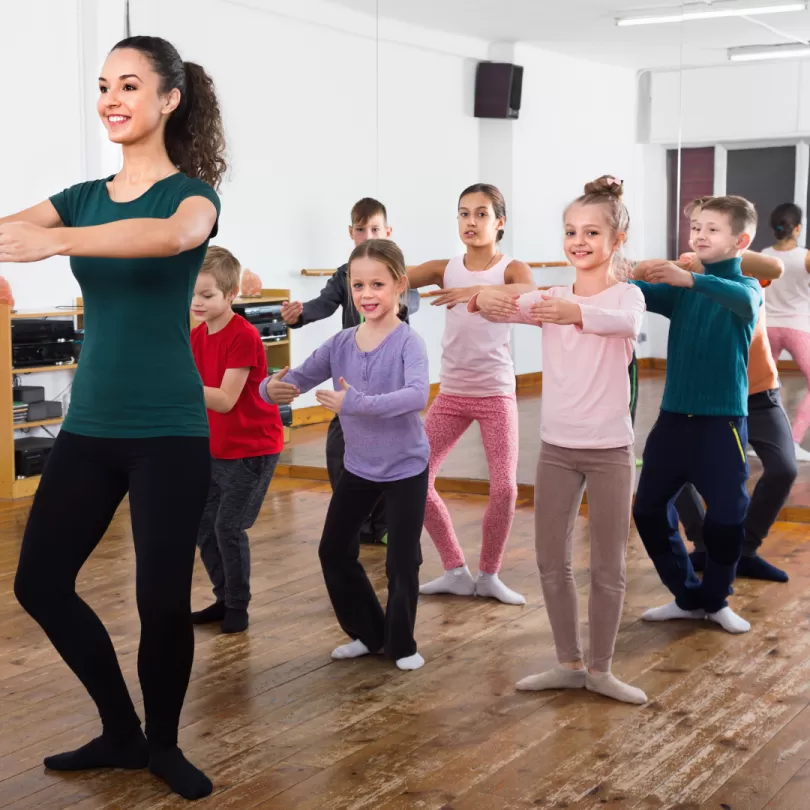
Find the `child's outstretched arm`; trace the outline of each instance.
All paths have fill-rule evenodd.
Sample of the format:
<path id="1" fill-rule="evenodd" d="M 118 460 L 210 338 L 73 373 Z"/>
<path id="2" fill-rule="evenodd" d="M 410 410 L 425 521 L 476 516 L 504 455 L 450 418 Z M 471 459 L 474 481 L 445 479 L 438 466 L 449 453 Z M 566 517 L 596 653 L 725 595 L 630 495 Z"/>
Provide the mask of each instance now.
<path id="1" fill-rule="evenodd" d="M 663 262 L 654 263 L 647 271 L 646 278 L 654 284 L 666 285 L 671 288 L 680 287 L 694 290 L 733 312 L 746 322 L 754 321 L 762 301 L 761 292 L 747 282 L 736 281 L 693 272 L 682 267 L 681 263 Z M 650 302 L 647 298 L 648 308 Z"/>
<path id="2" fill-rule="evenodd" d="M 514 296 L 533 291 L 537 289 L 531 269 L 527 263 L 513 259 L 504 272 L 504 285 L 477 285 L 469 287 L 444 289 L 431 303 L 432 306 L 447 306 L 451 308 L 460 303 L 468 303 L 475 296 L 484 290 L 492 290 L 502 292 Z"/>
<path id="3" fill-rule="evenodd" d="M 312 299 L 304 303 L 296 301 L 282 303 L 282 319 L 292 328 L 298 328 L 304 325 L 330 317 L 345 300 L 346 294 L 346 276 L 341 273 L 335 273 L 329 279 L 317 298 Z"/>
<path id="4" fill-rule="evenodd" d="M 343 399 L 337 411 L 346 414 L 371 416 L 390 418 L 421 411 L 427 406 L 429 395 L 428 359 L 425 344 L 419 336 L 411 333 L 403 347 L 404 384 L 401 389 L 388 393 L 374 395 L 361 393 L 343 381 Z M 327 408 L 329 403 L 322 402 Z"/>
<path id="5" fill-rule="evenodd" d="M 743 274 L 757 279 L 761 281 L 769 282 L 780 278 L 784 273 L 784 263 L 776 257 L 764 255 L 753 250 L 745 250 L 741 258 L 741 269 Z M 678 263 L 689 262 L 688 269 L 695 273 L 703 273 L 703 265 L 694 253 L 686 253 L 681 255 Z"/>
<path id="6" fill-rule="evenodd" d="M 219 387 L 204 386 L 205 407 L 215 412 L 225 414 L 230 412 L 238 400 L 247 381 L 250 371 L 250 367 L 241 367 L 237 368 L 227 368 Z"/>
<path id="7" fill-rule="evenodd" d="M 676 287 L 664 281 L 654 274 L 663 265 L 670 265 L 680 270 L 684 269 L 664 260 L 647 260 L 637 263 L 634 267 L 630 283 L 638 287 L 644 297 L 647 311 L 670 318 L 678 295 Z"/>
<path id="8" fill-rule="evenodd" d="M 604 337 L 631 338 L 635 340 L 641 331 L 641 323 L 646 307 L 644 303 L 644 294 L 634 285 L 629 285 L 622 295 L 620 309 L 604 309 L 579 302 L 580 316 L 579 330 L 590 335 L 600 335 Z"/>
<path id="9" fill-rule="evenodd" d="M 406 271 L 410 290 L 416 290 L 422 287 L 435 285 L 441 288 L 443 285 L 444 272 L 448 264 L 448 260 L 432 260 L 422 264 L 408 267 Z"/>
<path id="10" fill-rule="evenodd" d="M 330 338 L 323 344 L 299 366 L 291 371 L 285 369 L 264 379 L 259 387 L 260 396 L 267 402 L 271 404 L 288 404 L 300 394 L 307 391 L 331 377 L 331 349 L 334 338 Z"/>

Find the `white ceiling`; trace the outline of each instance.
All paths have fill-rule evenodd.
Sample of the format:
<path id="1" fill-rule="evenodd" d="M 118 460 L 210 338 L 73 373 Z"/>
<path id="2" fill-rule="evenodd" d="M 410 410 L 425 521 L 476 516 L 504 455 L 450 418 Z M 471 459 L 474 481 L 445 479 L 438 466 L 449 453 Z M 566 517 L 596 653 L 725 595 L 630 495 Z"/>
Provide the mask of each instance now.
<path id="1" fill-rule="evenodd" d="M 650 26 L 616 27 L 614 18 L 632 12 L 677 6 L 677 0 L 337 0 L 343 5 L 374 16 L 377 6 L 381 16 L 433 29 L 476 37 L 491 42 L 523 42 L 604 63 L 651 69 L 727 63 L 726 48 L 747 45 L 770 45 L 785 42 L 784 38 L 757 24 L 743 18 L 729 18 Z M 789 35 L 810 40 L 810 11 L 761 16 L 759 20 Z M 762 5 L 775 4 L 783 0 L 758 0 Z"/>

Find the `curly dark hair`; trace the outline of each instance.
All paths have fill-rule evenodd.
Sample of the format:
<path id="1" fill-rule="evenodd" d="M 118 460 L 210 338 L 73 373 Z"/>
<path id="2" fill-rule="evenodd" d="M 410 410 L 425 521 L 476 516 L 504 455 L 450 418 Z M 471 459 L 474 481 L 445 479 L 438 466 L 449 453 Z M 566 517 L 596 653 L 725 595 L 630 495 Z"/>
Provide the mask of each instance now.
<path id="1" fill-rule="evenodd" d="M 200 65 L 183 61 L 175 47 L 163 38 L 148 36 L 133 36 L 120 41 L 112 49 L 134 49 L 148 57 L 154 70 L 161 78 L 160 93 L 167 93 L 176 88 L 180 91 L 181 99 L 179 106 L 170 117 L 165 130 L 165 143 L 169 158 L 187 176 L 199 178 L 218 190 L 227 167 L 225 156 L 225 139 L 219 104 L 212 79 Z"/>

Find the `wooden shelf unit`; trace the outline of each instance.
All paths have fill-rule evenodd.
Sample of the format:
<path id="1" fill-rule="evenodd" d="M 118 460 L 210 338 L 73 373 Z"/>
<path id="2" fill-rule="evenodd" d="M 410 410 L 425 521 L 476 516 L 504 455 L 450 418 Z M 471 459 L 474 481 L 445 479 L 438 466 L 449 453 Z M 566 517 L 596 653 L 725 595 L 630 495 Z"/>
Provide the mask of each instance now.
<path id="1" fill-rule="evenodd" d="M 76 369 L 77 364 L 69 364 L 22 368 L 18 369 L 12 367 L 11 324 L 13 320 L 40 318 L 73 318 L 80 327 L 83 313 L 81 308 L 54 309 L 37 312 L 11 312 L 7 304 L 0 304 L 0 500 L 17 499 L 31 497 L 36 491 L 39 481 L 39 475 L 16 480 L 14 465 L 14 447 L 15 431 L 58 425 L 62 422 L 62 418 L 56 418 L 17 423 L 13 420 L 13 378 L 17 376 Z"/>
<path id="2" fill-rule="evenodd" d="M 82 301 L 78 298 L 76 307 L 46 310 L 38 312 L 12 312 L 7 304 L 0 304 L 0 500 L 16 499 L 30 497 L 35 493 L 39 482 L 39 475 L 16 480 L 14 466 L 14 437 L 16 431 L 61 424 L 63 418 L 42 420 L 14 424 L 13 418 L 13 376 L 42 373 L 75 370 L 78 364 L 68 364 L 15 369 L 12 365 L 11 320 L 41 318 L 76 318 L 77 328 L 83 327 L 83 314 Z M 287 329 L 287 338 L 279 341 L 266 341 L 264 345 L 269 368 L 283 368 L 290 365 L 290 330 Z M 290 294 L 288 289 L 262 289 L 261 295 L 253 298 L 237 298 L 234 303 L 248 305 L 279 303 L 289 300 Z M 284 427 L 285 444 L 290 438 L 290 428 Z"/>

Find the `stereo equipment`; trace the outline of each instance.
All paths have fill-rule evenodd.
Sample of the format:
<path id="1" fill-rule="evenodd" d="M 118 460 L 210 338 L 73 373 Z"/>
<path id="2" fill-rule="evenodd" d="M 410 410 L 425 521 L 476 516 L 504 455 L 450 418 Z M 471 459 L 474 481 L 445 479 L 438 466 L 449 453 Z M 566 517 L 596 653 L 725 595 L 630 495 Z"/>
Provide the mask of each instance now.
<path id="1" fill-rule="evenodd" d="M 27 421 L 37 421 L 51 419 L 61 418 L 63 414 L 63 406 L 61 401 L 40 401 L 29 404 L 27 411 Z"/>
<path id="2" fill-rule="evenodd" d="M 64 320 L 56 320 L 45 318 L 33 318 L 35 319 L 12 320 L 11 329 L 12 343 L 51 343 L 74 340 L 77 335 L 72 321 Z"/>
<path id="3" fill-rule="evenodd" d="M 70 364 L 75 363 L 76 355 L 74 343 L 76 332 L 72 321 L 37 318 L 35 319 L 13 320 L 11 325 L 12 365 L 17 368 Z"/>
<path id="4" fill-rule="evenodd" d="M 282 304 L 240 304 L 233 307 L 234 311 L 241 316 L 257 329 L 263 341 L 272 342 L 287 339 L 287 326 L 281 316 Z"/>
<path id="5" fill-rule="evenodd" d="M 257 322 L 253 324 L 258 331 L 263 342 L 272 342 L 286 339 L 287 335 L 287 325 L 282 321 L 265 321 L 261 322 Z"/>
<path id="6" fill-rule="evenodd" d="M 41 386 L 15 386 L 12 390 L 12 397 L 14 402 L 27 404 L 39 402 L 45 400 L 45 389 Z"/>
<path id="7" fill-rule="evenodd" d="M 74 364 L 76 358 L 73 342 L 60 342 L 56 343 L 12 343 L 12 363 L 14 368 L 23 368 L 41 366 L 53 366 Z"/>
<path id="8" fill-rule="evenodd" d="M 20 478 L 38 475 L 42 473 L 54 443 L 54 438 L 43 438 L 28 437 L 15 440 L 15 477 Z"/>
<path id="9" fill-rule="evenodd" d="M 292 406 L 288 405 L 280 405 L 278 406 L 282 424 L 283 426 L 290 427 L 292 424 Z"/>
<path id="10" fill-rule="evenodd" d="M 509 63 L 481 62 L 477 65 L 476 76 L 474 116 L 478 118 L 518 119 L 521 104 L 523 71 L 523 67 Z"/>
<path id="11" fill-rule="evenodd" d="M 247 320 L 251 322 L 255 319 L 264 320 L 276 320 L 281 319 L 282 304 L 255 304 L 251 305 L 243 304 L 233 305 L 233 310 L 244 317 Z"/>

